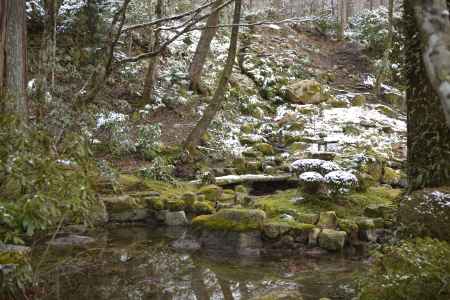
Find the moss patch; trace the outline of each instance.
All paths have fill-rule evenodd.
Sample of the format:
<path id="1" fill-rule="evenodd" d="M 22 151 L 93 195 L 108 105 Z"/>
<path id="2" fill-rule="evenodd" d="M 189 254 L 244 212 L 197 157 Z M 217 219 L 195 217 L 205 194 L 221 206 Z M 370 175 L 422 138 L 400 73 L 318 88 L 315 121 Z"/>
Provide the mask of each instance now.
<path id="1" fill-rule="evenodd" d="M 195 228 L 219 231 L 225 231 L 244 232 L 257 230 L 261 230 L 265 216 L 264 212 L 260 210 L 236 209 L 224 209 L 213 215 L 209 215 L 199 216 L 193 219 L 192 223 Z"/>

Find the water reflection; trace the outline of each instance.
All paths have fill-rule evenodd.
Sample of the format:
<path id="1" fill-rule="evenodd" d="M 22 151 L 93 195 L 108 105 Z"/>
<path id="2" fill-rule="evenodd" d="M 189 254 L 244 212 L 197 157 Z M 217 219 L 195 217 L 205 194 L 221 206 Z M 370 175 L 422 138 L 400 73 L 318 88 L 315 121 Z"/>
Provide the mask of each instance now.
<path id="1" fill-rule="evenodd" d="M 86 251 L 54 251 L 46 259 L 45 267 L 39 272 L 46 299 L 80 300 L 85 299 L 101 300 L 106 299 L 117 300 L 121 299 L 140 300 L 148 299 L 187 300 L 207 300 L 212 299 L 239 300 L 251 299 L 274 290 L 289 290 L 300 291 L 305 299 L 317 299 L 321 297 L 329 297 L 333 299 L 347 299 L 353 272 L 361 268 L 361 262 L 351 261 L 342 257 L 329 257 L 321 259 L 292 258 L 280 259 L 243 259 L 209 256 L 174 251 L 169 246 L 169 241 L 190 235 L 183 229 L 163 229 L 136 226 L 134 227 L 120 227 L 108 229 L 106 238 L 97 248 Z M 35 261 L 39 259 L 37 253 Z"/>

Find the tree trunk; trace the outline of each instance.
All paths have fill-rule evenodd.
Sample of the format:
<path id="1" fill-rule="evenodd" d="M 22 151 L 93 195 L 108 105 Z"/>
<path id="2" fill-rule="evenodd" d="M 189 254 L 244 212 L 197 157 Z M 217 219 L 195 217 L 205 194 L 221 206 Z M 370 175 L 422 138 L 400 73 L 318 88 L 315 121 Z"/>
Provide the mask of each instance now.
<path id="1" fill-rule="evenodd" d="M 347 14 L 346 4 L 346 0 L 338 0 L 338 11 L 339 25 L 337 37 L 339 41 L 342 41 L 344 39 L 344 35 L 347 24 L 347 19 L 346 12 Z"/>
<path id="2" fill-rule="evenodd" d="M 2 79 L 3 83 L 1 85 L 2 89 L 0 92 L 4 99 L 3 108 L 5 112 L 17 115 L 24 124 L 27 120 L 26 69 L 26 25 L 25 0 L 8 0 L 2 1 L 2 5 L 7 7 L 1 12 L 6 12 L 6 16 L 2 13 L 1 21 L 2 25 L 2 33 L 5 37 L 1 39 L 0 44 L 3 58 L 3 62 L 1 68 L 4 75 Z"/>
<path id="3" fill-rule="evenodd" d="M 390 67 L 390 63 L 389 54 L 392 47 L 393 37 L 393 22 L 394 4 L 394 0 L 389 0 L 389 5 L 388 12 L 389 10 L 388 30 L 388 34 L 386 38 L 385 45 L 384 53 L 379 72 L 378 72 L 375 85 L 375 91 L 378 96 L 381 96 L 381 86 L 388 72 Z"/>
<path id="4" fill-rule="evenodd" d="M 239 33 L 239 25 L 232 26 L 232 32 L 230 42 L 230 46 L 228 51 L 228 55 L 225 66 L 220 78 L 213 98 L 204 112 L 203 116 L 192 131 L 184 143 L 184 147 L 189 153 L 193 153 L 198 145 L 202 137 L 206 132 L 211 122 L 215 117 L 221 106 L 230 76 L 231 76 L 237 52 Z M 241 0 L 236 0 L 233 19 L 233 24 L 239 24 L 240 21 L 242 2 Z"/>
<path id="5" fill-rule="evenodd" d="M 5 46 L 6 44 L 6 19 L 7 15 L 6 13 L 7 5 L 7 1 L 0 1 L 0 100 L 4 93 L 4 89 L 6 74 Z"/>
<path id="6" fill-rule="evenodd" d="M 154 87 L 156 82 L 158 69 L 159 55 L 149 58 L 149 63 L 145 79 L 143 92 L 142 97 L 142 104 L 144 105 L 152 102 Z M 160 42 L 160 30 L 154 31 L 152 51 L 156 50 L 159 46 Z M 163 17 L 163 0 L 158 0 L 155 8 L 156 16 L 159 19 Z"/>
<path id="7" fill-rule="evenodd" d="M 415 17 L 415 1 L 405 0 L 404 5 L 405 41 L 406 63 L 406 77 L 408 81 L 407 99 L 408 119 L 408 174 L 410 190 L 415 190 L 426 187 L 433 187 L 450 185 L 450 131 L 446 124 L 444 110 L 437 93 L 427 77 L 427 73 L 423 58 L 424 51 L 422 38 L 418 38 L 420 29 Z"/>
<path id="8" fill-rule="evenodd" d="M 218 30 L 217 26 L 219 22 L 220 11 L 216 11 L 211 14 L 208 18 L 206 24 L 207 28 L 203 30 L 194 55 L 193 60 L 190 67 L 189 74 L 190 72 L 191 90 L 197 91 L 201 93 L 203 92 L 200 85 L 200 81 L 205 63 L 210 50 L 210 45 Z M 213 11 L 223 3 L 223 1 L 217 1 L 212 7 Z"/>

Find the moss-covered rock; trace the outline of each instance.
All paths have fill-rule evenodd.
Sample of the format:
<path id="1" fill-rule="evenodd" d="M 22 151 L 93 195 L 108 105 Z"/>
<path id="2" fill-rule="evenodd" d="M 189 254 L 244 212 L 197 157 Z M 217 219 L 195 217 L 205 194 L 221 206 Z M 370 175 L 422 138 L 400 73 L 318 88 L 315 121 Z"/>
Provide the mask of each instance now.
<path id="1" fill-rule="evenodd" d="M 274 155 L 275 153 L 274 149 L 272 145 L 267 143 L 259 143 L 254 146 L 255 148 L 256 149 L 264 155 Z"/>
<path id="2" fill-rule="evenodd" d="M 208 202 L 203 202 L 197 201 L 192 205 L 192 209 L 195 215 L 208 215 L 213 213 L 214 211 L 213 205 Z"/>
<path id="3" fill-rule="evenodd" d="M 14 264 L 17 265 L 27 264 L 29 261 L 31 252 L 31 248 L 23 246 L 15 245 L 4 244 L 0 243 L 0 265 Z"/>
<path id="4" fill-rule="evenodd" d="M 165 201 L 159 197 L 151 197 L 146 199 L 147 207 L 154 210 L 159 211 L 164 210 L 165 208 Z"/>
<path id="5" fill-rule="evenodd" d="M 230 231 L 241 232 L 258 230 L 262 230 L 266 215 L 264 211 L 255 209 L 223 209 L 215 214 L 207 216 L 200 216 L 193 219 L 193 226 L 197 228 L 218 231 Z"/>
<path id="6" fill-rule="evenodd" d="M 319 220 L 319 214 L 313 213 L 298 213 L 296 217 L 296 220 L 302 223 L 309 224 L 316 224 Z"/>
<path id="7" fill-rule="evenodd" d="M 340 251 L 344 248 L 345 242 L 347 235 L 347 233 L 343 231 L 338 231 L 330 229 L 323 229 L 321 233 L 319 235 L 319 244 L 321 248 L 332 251 Z"/>
<path id="8" fill-rule="evenodd" d="M 383 172 L 382 179 L 381 178 L 382 183 L 388 184 L 392 186 L 399 186 L 402 178 L 403 178 L 401 171 L 397 170 L 395 170 L 389 167 L 385 167 Z"/>
<path id="9" fill-rule="evenodd" d="M 314 80 L 302 80 L 293 83 L 287 86 L 287 91 L 286 95 L 288 100 L 294 103 L 309 104 L 317 104 L 327 100 L 323 98 L 322 92 L 322 88 L 320 83 Z"/>
<path id="10" fill-rule="evenodd" d="M 173 212 L 180 211 L 184 210 L 186 207 L 185 201 L 177 199 L 173 200 L 167 200 L 166 203 L 166 207 L 169 211 Z"/>
<path id="11" fill-rule="evenodd" d="M 351 102 L 352 106 L 363 106 L 366 102 L 367 101 L 365 96 L 360 94 L 361 95 L 357 95 L 354 97 L 353 98 Z"/>
<path id="12" fill-rule="evenodd" d="M 337 225 L 337 216 L 335 211 L 329 211 L 325 212 L 321 212 L 319 218 L 319 220 L 317 226 L 323 229 L 335 229 Z"/>
<path id="13" fill-rule="evenodd" d="M 188 193 L 184 193 L 181 197 L 181 200 L 183 200 L 186 206 L 192 206 L 197 199 L 197 195 L 193 192 L 186 192 Z"/>
<path id="14" fill-rule="evenodd" d="M 108 216 L 109 221 L 120 222 L 124 222 L 141 221 L 146 219 L 149 215 L 147 204 L 145 200 L 141 198 L 135 198 L 128 195 L 121 196 L 116 196 L 104 197 L 100 199 L 105 203 L 106 209 Z"/>
<path id="15" fill-rule="evenodd" d="M 203 187 L 198 190 L 198 194 L 204 195 L 207 201 L 217 201 L 221 199 L 223 194 L 223 189 L 220 187 L 216 185 L 209 185 Z"/>

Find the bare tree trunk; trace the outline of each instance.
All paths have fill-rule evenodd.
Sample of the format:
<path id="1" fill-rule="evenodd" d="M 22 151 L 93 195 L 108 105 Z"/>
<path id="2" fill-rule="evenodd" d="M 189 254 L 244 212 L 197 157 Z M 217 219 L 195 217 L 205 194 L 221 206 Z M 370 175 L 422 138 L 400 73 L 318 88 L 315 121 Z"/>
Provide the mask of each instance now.
<path id="1" fill-rule="evenodd" d="M 347 24 L 347 19 L 346 12 L 347 14 L 346 4 L 346 0 L 338 0 L 338 10 L 339 24 L 339 28 L 337 36 L 338 40 L 341 41 L 344 39 L 344 35 Z"/>
<path id="2" fill-rule="evenodd" d="M 428 187 L 433 187 L 450 185 L 450 130 L 445 121 L 445 112 L 437 92 L 427 74 L 427 62 L 426 55 L 431 54 L 427 48 L 424 37 L 418 38 L 422 25 L 421 18 L 416 18 L 416 13 L 420 12 L 416 5 L 424 1 L 404 0 L 405 47 L 406 61 L 406 77 L 408 81 L 407 99 L 408 119 L 408 174 L 410 191 Z M 439 53 L 434 53 L 435 57 L 439 57 Z M 440 62 L 448 66 L 449 62 Z M 437 28 L 445 28 L 441 26 Z"/>
<path id="3" fill-rule="evenodd" d="M 200 93 L 204 93 L 200 85 L 200 81 L 205 63 L 210 50 L 210 45 L 215 36 L 218 29 L 217 26 L 219 22 L 220 11 L 215 11 L 224 1 L 218 1 L 211 8 L 213 12 L 208 18 L 206 24 L 206 29 L 203 30 L 194 55 L 193 60 L 190 67 L 189 74 L 190 72 L 191 89 Z"/>
<path id="4" fill-rule="evenodd" d="M 158 64 L 160 58 L 158 54 L 157 56 L 149 58 L 149 63 L 145 79 L 143 92 L 142 97 L 142 104 L 144 105 L 152 102 L 153 95 L 155 83 L 157 78 Z M 159 47 L 160 41 L 160 30 L 155 30 L 153 38 L 153 43 L 151 51 L 155 51 Z M 159 19 L 163 17 L 163 0 L 158 0 L 155 8 L 156 16 Z"/>
<path id="5" fill-rule="evenodd" d="M 394 4 L 394 0 L 389 0 L 389 6 L 388 10 L 389 10 L 388 33 L 385 43 L 385 49 L 382 62 L 379 71 L 377 75 L 375 86 L 375 91 L 377 95 L 381 96 L 381 86 L 383 82 L 390 67 L 390 63 L 389 54 L 392 47 L 393 35 L 393 20 Z"/>
<path id="6" fill-rule="evenodd" d="M 192 131 L 184 143 L 184 147 L 189 153 L 193 153 L 198 145 L 202 137 L 206 132 L 211 122 L 215 117 L 221 106 L 230 76 L 231 76 L 237 53 L 239 34 L 239 25 L 240 21 L 242 2 L 241 0 L 236 0 L 233 18 L 233 24 L 235 24 L 232 28 L 232 32 L 230 42 L 230 46 L 228 51 L 228 55 L 225 66 L 220 78 L 213 98 L 203 114 L 203 116 Z"/>
<path id="7" fill-rule="evenodd" d="M 2 95 L 3 97 L 4 91 L 4 87 L 6 75 L 6 59 L 5 55 L 6 39 L 6 24 L 7 16 L 6 12 L 7 6 L 7 1 L 3 1 L 0 1 L 0 99 Z"/>
<path id="8" fill-rule="evenodd" d="M 2 5 L 6 5 L 6 9 L 2 12 L 6 12 L 6 16 L 1 13 L 3 15 L 1 19 L 7 19 L 1 21 L 5 26 L 6 32 L 2 31 L 2 35 L 5 34 L 6 39 L 1 38 L 2 42 L 0 45 L 4 57 L 2 65 L 2 71 L 4 75 L 2 81 L 0 94 L 5 96 L 4 111 L 17 115 L 23 123 L 26 123 L 28 112 L 27 113 L 26 74 L 26 63 L 27 59 L 26 50 L 26 23 L 25 0 L 9 0 L 7 1 L 2 1 Z"/>

